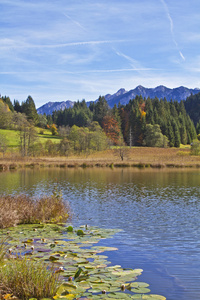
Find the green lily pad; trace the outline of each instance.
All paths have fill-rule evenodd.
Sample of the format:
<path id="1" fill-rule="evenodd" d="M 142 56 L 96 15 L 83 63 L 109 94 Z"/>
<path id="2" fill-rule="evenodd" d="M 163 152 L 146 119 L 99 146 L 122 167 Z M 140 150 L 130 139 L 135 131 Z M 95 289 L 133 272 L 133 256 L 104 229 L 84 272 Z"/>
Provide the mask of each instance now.
<path id="1" fill-rule="evenodd" d="M 118 249 L 114 247 L 92 246 L 102 239 L 112 236 L 116 231 L 110 230 L 100 229 L 96 227 L 81 227 L 85 230 L 74 228 L 71 225 L 67 227 L 50 224 L 44 224 L 43 226 L 29 225 L 21 225 L 15 228 L 10 229 L 9 236 L 3 229 L 0 235 L 8 236 L 8 247 L 12 247 L 12 255 L 15 256 L 19 253 L 28 254 L 32 256 L 28 259 L 41 260 L 53 267 L 55 271 L 59 270 L 58 266 L 62 266 L 62 273 L 60 273 L 60 277 L 63 283 L 59 288 L 57 294 L 52 298 L 57 299 L 85 299 L 107 299 L 130 299 L 165 300 L 164 297 L 157 295 L 143 295 L 149 293 L 148 284 L 136 281 L 138 276 L 142 273 L 143 269 L 124 269 L 119 265 L 109 266 L 108 257 L 99 253 L 107 251 L 114 251 Z M 125 284 L 125 290 L 129 289 L 130 293 L 121 291 L 121 284 Z M 31 250 L 31 245 L 34 245 L 34 251 Z M 107 294 L 101 294 L 104 289 Z M 73 228 L 73 232 L 69 227 Z M 25 247 L 24 243 L 28 244 Z"/>
<path id="2" fill-rule="evenodd" d="M 167 299 L 163 296 L 151 294 L 147 295 L 134 295 L 131 297 L 132 299 L 141 300 L 165 300 Z"/>

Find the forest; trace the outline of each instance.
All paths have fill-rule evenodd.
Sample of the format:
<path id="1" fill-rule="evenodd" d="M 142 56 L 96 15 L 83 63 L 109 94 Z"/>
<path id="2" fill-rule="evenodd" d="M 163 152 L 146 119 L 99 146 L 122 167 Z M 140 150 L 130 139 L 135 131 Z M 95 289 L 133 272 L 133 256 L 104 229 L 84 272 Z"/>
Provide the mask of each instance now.
<path id="1" fill-rule="evenodd" d="M 83 100 L 75 103 L 73 107 L 64 110 L 54 111 L 52 115 L 41 115 L 37 113 L 36 107 L 34 101 L 30 95 L 21 105 L 17 99 L 12 103 L 9 97 L 5 96 L 0 98 L 0 129 L 10 129 L 19 131 L 20 151 L 23 156 L 32 155 L 66 155 L 70 152 L 79 153 L 92 150 L 97 151 L 105 149 L 111 146 L 126 146 L 167 147 L 180 147 L 181 143 L 182 145 L 191 144 L 200 134 L 200 94 L 189 96 L 186 101 L 169 101 L 155 97 L 154 99 L 137 96 L 125 105 L 118 104 L 111 109 L 104 97 L 100 96 L 98 101 L 88 103 Z M 47 140 L 45 144 L 42 144 L 37 141 L 36 126 L 40 128 L 40 134 L 43 134 L 43 129 L 48 128 L 54 136 L 59 136 L 61 139 L 59 143 L 54 144 L 51 140 Z M 0 148 L 2 149 L 6 142 L 1 136 Z"/>
<path id="2" fill-rule="evenodd" d="M 195 118 L 196 124 L 196 129 L 192 119 L 185 110 L 185 103 L 188 103 L 189 99 L 184 103 L 184 101 L 179 102 L 173 101 L 168 102 L 166 99 L 160 99 L 156 98 L 152 99 L 148 98 L 146 99 L 141 96 L 137 96 L 126 105 L 120 105 L 109 108 L 105 98 L 100 96 L 97 102 L 90 103 L 89 108 L 85 101 L 75 103 L 73 108 L 53 112 L 52 116 L 47 116 L 48 122 L 56 124 L 58 126 L 71 127 L 74 125 L 81 127 L 87 127 L 92 122 L 96 120 L 113 144 L 117 145 L 123 142 L 127 145 L 132 146 L 137 146 L 178 147 L 182 144 L 190 144 L 197 136 L 200 132 L 200 126 L 199 118 Z"/>

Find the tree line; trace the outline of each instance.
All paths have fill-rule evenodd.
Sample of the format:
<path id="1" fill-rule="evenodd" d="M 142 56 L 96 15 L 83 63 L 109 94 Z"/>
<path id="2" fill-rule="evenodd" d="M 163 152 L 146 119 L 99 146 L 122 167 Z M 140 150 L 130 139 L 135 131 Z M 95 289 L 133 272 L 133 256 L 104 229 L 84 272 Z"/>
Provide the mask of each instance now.
<path id="1" fill-rule="evenodd" d="M 91 122 L 96 121 L 103 129 L 107 136 L 112 142 L 115 145 L 119 145 L 123 140 L 126 145 L 133 146 L 153 146 L 166 147 L 167 145 L 171 147 L 178 147 L 182 144 L 190 144 L 197 136 L 195 125 L 186 111 L 184 101 L 179 102 L 175 101 L 168 101 L 165 99 L 160 99 L 156 98 L 152 99 L 148 98 L 146 99 L 141 96 L 136 96 L 135 99 L 130 100 L 128 104 L 124 105 L 119 104 L 110 109 L 105 98 L 100 96 L 97 102 L 92 102 L 88 107 L 85 101 L 75 103 L 74 107 L 53 112 L 52 116 L 47 116 L 48 121 L 54 123 L 58 126 L 69 126 L 76 125 L 82 127 L 87 127 Z"/>
<path id="2" fill-rule="evenodd" d="M 66 155 L 70 151 L 79 152 L 94 150 L 96 151 L 104 149 L 111 145 L 116 145 L 162 147 L 178 147 L 182 144 L 191 144 L 193 140 L 197 138 L 197 134 L 200 134 L 200 109 L 194 109 L 199 107 L 200 99 L 200 94 L 188 97 L 186 101 L 168 101 L 164 98 L 159 100 L 156 96 L 154 99 L 137 96 L 125 105 L 119 104 L 110 109 L 105 98 L 100 96 L 97 102 L 92 102 L 88 105 L 84 100 L 76 102 L 73 107 L 67 108 L 63 110 L 55 111 L 50 115 L 41 115 L 37 113 L 34 101 L 31 96 L 21 103 L 15 99 L 13 105 L 8 96 L 0 97 L 0 128 L 19 130 L 20 134 L 20 147 L 22 155 L 31 155 L 43 149 L 44 154 L 54 154 L 55 152 Z M 42 145 L 35 146 L 35 142 L 37 134 L 35 128 L 36 125 L 42 128 L 48 127 L 52 130 L 52 134 L 58 134 L 63 138 L 59 145 L 52 145 L 49 140 L 46 146 Z"/>

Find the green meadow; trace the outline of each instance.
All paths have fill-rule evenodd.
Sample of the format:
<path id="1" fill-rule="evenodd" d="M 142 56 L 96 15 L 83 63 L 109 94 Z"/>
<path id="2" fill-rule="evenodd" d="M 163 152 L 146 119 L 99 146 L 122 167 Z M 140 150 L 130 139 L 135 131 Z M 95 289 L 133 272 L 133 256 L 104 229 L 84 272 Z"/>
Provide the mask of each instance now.
<path id="1" fill-rule="evenodd" d="M 13 148 L 18 147 L 20 142 L 19 131 L 13 130 L 4 129 L 0 129 L 0 135 L 2 135 L 6 137 L 8 146 L 9 148 Z M 59 143 L 61 139 L 59 136 L 53 136 L 50 130 L 48 129 L 43 129 L 36 127 L 37 133 L 37 142 L 45 143 L 47 140 L 51 140 L 54 143 Z M 42 129 L 43 134 L 39 133 L 41 132 Z"/>

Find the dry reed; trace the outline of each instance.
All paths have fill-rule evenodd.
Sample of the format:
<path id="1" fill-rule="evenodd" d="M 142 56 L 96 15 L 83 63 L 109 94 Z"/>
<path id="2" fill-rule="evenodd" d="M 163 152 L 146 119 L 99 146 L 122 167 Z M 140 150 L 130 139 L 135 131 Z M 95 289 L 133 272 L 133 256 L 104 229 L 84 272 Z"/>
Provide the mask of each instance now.
<path id="1" fill-rule="evenodd" d="M 42 223 L 52 222 L 50 223 L 66 222 L 70 215 L 70 210 L 68 204 L 63 201 L 62 197 L 54 194 L 51 196 L 45 196 L 38 199 L 34 199 L 29 196 L 21 194 L 23 195 L 10 196 L 12 195 L 0 196 L 0 228 L 5 228 L 15 226 L 19 224 L 30 224 L 44 222 Z"/>

